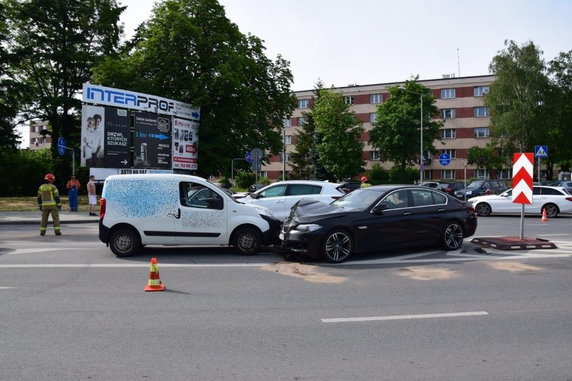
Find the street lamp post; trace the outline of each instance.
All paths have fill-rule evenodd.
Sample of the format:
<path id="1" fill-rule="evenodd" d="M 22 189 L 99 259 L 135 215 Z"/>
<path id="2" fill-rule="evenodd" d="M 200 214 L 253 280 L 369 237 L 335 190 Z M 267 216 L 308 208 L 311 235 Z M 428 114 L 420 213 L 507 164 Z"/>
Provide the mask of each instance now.
<path id="1" fill-rule="evenodd" d="M 412 91 L 407 89 L 403 86 L 400 86 L 400 90 L 401 89 L 405 91 L 419 96 L 420 98 L 420 155 L 419 159 L 420 183 L 422 183 L 424 179 L 424 170 L 423 139 L 423 94 Z"/>

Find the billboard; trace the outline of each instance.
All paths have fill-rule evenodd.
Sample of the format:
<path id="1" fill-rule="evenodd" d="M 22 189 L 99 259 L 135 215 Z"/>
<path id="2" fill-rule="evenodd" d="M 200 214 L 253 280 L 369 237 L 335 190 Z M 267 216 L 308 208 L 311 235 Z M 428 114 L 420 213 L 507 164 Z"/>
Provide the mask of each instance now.
<path id="1" fill-rule="evenodd" d="M 146 168 L 150 167 L 157 168 L 171 168 L 171 119 L 167 117 L 151 113 L 143 113 L 134 113 L 135 132 L 134 139 L 134 145 L 135 159 L 133 165 L 136 168 Z"/>
<path id="2" fill-rule="evenodd" d="M 123 171 L 130 169 L 141 171 L 145 169 L 164 170 L 198 170 L 198 137 L 200 110 L 186 103 L 156 96 L 84 83 L 83 88 L 82 124 L 81 139 L 81 165 L 101 169 L 113 168 Z"/>
<path id="3" fill-rule="evenodd" d="M 198 155 L 198 139 L 199 123 L 192 121 L 175 118 L 173 120 L 173 157 L 172 168 L 177 169 L 196 170 L 198 167 L 197 163 Z"/>

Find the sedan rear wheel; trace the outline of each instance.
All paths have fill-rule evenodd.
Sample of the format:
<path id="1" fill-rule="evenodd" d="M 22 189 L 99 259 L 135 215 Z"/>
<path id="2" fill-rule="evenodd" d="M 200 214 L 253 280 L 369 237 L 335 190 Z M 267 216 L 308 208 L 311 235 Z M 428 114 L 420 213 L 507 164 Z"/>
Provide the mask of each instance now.
<path id="1" fill-rule="evenodd" d="M 340 263 L 346 260 L 352 254 L 354 249 L 353 245 L 353 241 L 350 235 L 345 231 L 340 229 L 329 232 L 322 243 L 321 252 L 322 257 L 326 260 L 333 263 Z"/>
<path id="2" fill-rule="evenodd" d="M 462 246 L 463 242 L 464 234 L 463 227 L 458 222 L 454 221 L 449 221 L 446 225 L 441 235 L 441 243 L 442 247 L 446 250 L 457 250 Z"/>
<path id="3" fill-rule="evenodd" d="M 480 203 L 475 207 L 476 211 L 479 216 L 488 216 L 490 215 L 492 211 L 490 205 L 486 203 Z"/>

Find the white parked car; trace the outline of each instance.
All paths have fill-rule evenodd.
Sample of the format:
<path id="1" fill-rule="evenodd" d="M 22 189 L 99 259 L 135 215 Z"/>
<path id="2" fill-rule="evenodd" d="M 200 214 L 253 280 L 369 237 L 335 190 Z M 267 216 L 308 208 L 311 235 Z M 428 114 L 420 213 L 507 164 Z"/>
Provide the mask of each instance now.
<path id="1" fill-rule="evenodd" d="M 560 213 L 572 213 L 572 195 L 562 187 L 546 186 L 533 186 L 533 195 L 532 204 L 525 204 L 525 214 L 542 214 L 542 210 L 546 208 L 547 218 L 555 217 Z M 521 214 L 522 204 L 512 203 L 512 188 L 498 195 L 487 195 L 475 197 L 469 199 L 473 206 L 479 216 L 487 216 L 491 214 Z"/>
<path id="2" fill-rule="evenodd" d="M 289 180 L 275 183 L 267 186 L 243 198 L 239 199 L 241 203 L 264 206 L 269 209 L 276 218 L 282 221 L 289 215 L 291 207 L 298 201 L 302 199 L 310 199 L 330 204 L 329 203 L 343 196 L 345 193 L 342 189 L 342 184 L 321 181 L 301 180 Z"/>

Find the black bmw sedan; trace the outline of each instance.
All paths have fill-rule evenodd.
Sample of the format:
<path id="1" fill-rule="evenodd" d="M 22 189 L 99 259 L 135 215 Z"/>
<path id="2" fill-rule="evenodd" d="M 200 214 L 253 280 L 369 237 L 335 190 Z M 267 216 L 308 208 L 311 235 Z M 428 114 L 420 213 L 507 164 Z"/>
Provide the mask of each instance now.
<path id="1" fill-rule="evenodd" d="M 287 258 L 295 253 L 335 263 L 343 262 L 353 254 L 395 247 L 430 245 L 440 244 L 445 250 L 454 250 L 460 248 L 464 238 L 474 234 L 477 227 L 477 219 L 474 209 L 467 203 L 434 189 L 412 186 L 374 186 L 356 190 L 329 204 L 302 200 L 292 207 L 290 214 L 283 224 L 277 248 L 284 253 Z"/>

